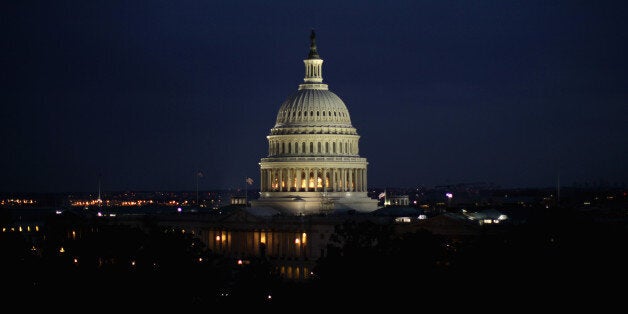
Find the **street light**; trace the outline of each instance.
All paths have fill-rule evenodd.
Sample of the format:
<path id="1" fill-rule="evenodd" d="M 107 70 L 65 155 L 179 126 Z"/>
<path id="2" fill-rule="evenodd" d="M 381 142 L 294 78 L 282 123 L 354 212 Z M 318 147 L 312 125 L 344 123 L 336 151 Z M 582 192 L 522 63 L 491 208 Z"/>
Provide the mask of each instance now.
<path id="1" fill-rule="evenodd" d="M 448 201 L 448 207 L 451 207 L 451 201 L 453 197 L 453 193 L 449 192 L 448 192 L 444 195 L 447 197 Z"/>

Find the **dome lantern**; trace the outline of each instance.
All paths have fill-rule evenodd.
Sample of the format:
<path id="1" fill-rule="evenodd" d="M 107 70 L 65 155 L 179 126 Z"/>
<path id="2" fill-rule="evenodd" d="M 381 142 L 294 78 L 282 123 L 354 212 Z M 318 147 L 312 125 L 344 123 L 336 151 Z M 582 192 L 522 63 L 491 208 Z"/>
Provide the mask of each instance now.
<path id="1" fill-rule="evenodd" d="M 299 89 L 327 89 L 327 84 L 322 84 L 323 80 L 322 75 L 322 65 L 323 61 L 320 57 L 317 51 L 315 33 L 312 29 L 310 37 L 310 51 L 307 59 L 304 60 L 305 66 L 305 76 L 304 80 L 305 84 L 300 85 Z"/>

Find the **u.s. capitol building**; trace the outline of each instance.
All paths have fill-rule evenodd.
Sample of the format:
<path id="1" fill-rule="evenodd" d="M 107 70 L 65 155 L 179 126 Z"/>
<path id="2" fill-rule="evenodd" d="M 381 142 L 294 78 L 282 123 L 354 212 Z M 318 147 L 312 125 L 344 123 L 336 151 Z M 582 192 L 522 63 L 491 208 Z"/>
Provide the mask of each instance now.
<path id="1" fill-rule="evenodd" d="M 323 61 L 318 54 L 314 32 L 312 31 L 308 58 L 304 60 L 305 66 L 305 74 L 304 83 L 299 85 L 298 90 L 284 101 L 279 110 L 275 125 L 267 136 L 269 147 L 268 156 L 261 159 L 260 166 L 261 174 L 259 199 L 251 201 L 253 207 L 271 207 L 285 214 L 300 215 L 348 211 L 367 212 L 377 210 L 378 200 L 367 197 L 367 160 L 359 155 L 359 136 L 351 121 L 348 109 L 342 100 L 328 89 L 328 85 L 323 83 L 322 70 Z"/>

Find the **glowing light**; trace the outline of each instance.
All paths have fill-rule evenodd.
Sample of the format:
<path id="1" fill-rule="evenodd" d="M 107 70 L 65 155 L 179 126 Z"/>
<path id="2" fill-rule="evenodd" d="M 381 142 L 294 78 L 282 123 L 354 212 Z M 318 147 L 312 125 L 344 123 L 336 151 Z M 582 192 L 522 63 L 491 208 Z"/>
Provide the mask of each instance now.
<path id="1" fill-rule="evenodd" d="M 178 207 L 177 209 L 177 213 L 178 211 L 179 213 L 182 212 L 182 208 L 180 207 Z"/>
<path id="2" fill-rule="evenodd" d="M 38 232 L 39 230 L 39 228 L 37 224 L 35 227 L 35 231 Z"/>
<path id="3" fill-rule="evenodd" d="M 30 232 L 31 230 L 30 226 L 27 226 L 27 231 Z"/>
<path id="4" fill-rule="evenodd" d="M 418 219 L 421 220 L 427 219 L 427 216 L 423 214 L 422 214 L 418 216 Z"/>
<path id="5" fill-rule="evenodd" d="M 307 240 L 307 235 L 304 231 L 302 234 L 302 243 L 305 244 Z"/>
<path id="6" fill-rule="evenodd" d="M 18 232 L 22 232 L 23 231 L 22 226 L 19 226 L 18 230 L 20 231 Z"/>
<path id="7" fill-rule="evenodd" d="M 102 213 L 100 212 L 98 212 L 97 215 L 98 217 L 102 217 Z"/>
<path id="8" fill-rule="evenodd" d="M 299 238 L 295 238 L 295 242 L 294 240 L 295 244 L 300 244 L 300 239 Z"/>
<path id="9" fill-rule="evenodd" d="M 78 264 L 78 259 L 76 258 L 73 259 L 74 264 Z"/>
<path id="10" fill-rule="evenodd" d="M 266 237 L 265 233 L 261 233 L 260 239 L 260 243 L 266 243 Z"/>
<path id="11" fill-rule="evenodd" d="M 243 263 L 243 262 L 241 259 L 237 261 L 238 266 L 239 265 L 242 265 Z"/>
<path id="12" fill-rule="evenodd" d="M 63 213 L 62 212 L 61 210 L 57 210 L 56 209 L 55 214 L 59 215 Z"/>
<path id="13" fill-rule="evenodd" d="M 64 247 L 60 247 L 59 252 L 60 253 L 64 253 L 65 251 Z"/>
<path id="14" fill-rule="evenodd" d="M 136 264 L 135 260 L 132 260 L 131 262 L 131 266 L 133 266 L 133 268 Z"/>
<path id="15" fill-rule="evenodd" d="M 268 295 L 267 298 L 269 300 L 273 299 L 272 298 L 272 295 Z"/>
<path id="16" fill-rule="evenodd" d="M 221 239 L 222 238 L 218 235 L 217 237 L 216 235 L 216 241 L 220 241 Z"/>
<path id="17" fill-rule="evenodd" d="M 446 193 L 446 195 L 445 193 L 446 197 L 450 199 L 453 198 L 453 194 L 451 193 Z"/>
<path id="18" fill-rule="evenodd" d="M 502 214 L 502 216 L 501 214 L 498 218 L 498 220 L 506 220 L 508 219 L 507 215 Z"/>
<path id="19" fill-rule="evenodd" d="M 6 227 L 3 227 L 2 230 L 2 232 L 6 232 Z"/>
<path id="20" fill-rule="evenodd" d="M 201 258 L 200 256 L 198 259 L 199 262 L 202 262 L 203 260 L 202 256 Z"/>

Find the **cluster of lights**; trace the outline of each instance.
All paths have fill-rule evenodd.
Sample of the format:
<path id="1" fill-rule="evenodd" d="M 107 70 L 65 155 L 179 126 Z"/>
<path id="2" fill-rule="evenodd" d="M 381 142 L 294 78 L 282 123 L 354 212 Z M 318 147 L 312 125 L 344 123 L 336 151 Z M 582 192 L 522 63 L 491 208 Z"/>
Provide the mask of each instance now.
<path id="1" fill-rule="evenodd" d="M 152 204 L 155 202 L 152 200 L 135 200 L 131 201 L 122 201 L 120 204 L 120 206 L 126 206 L 124 207 L 135 206 L 142 206 L 150 204 Z"/>
<path id="2" fill-rule="evenodd" d="M 75 207 L 79 207 L 92 206 L 101 205 L 103 201 L 100 199 L 97 199 L 93 200 L 80 200 L 71 202 L 70 205 Z"/>
<path id="3" fill-rule="evenodd" d="M 33 232 L 31 231 L 39 232 L 40 229 L 38 225 L 36 225 L 33 227 L 32 227 L 29 225 L 28 225 L 24 227 L 23 226 L 13 227 L 2 227 L 2 232 Z"/>
<path id="4" fill-rule="evenodd" d="M 115 201 L 107 200 L 96 199 L 92 200 L 79 200 L 71 201 L 70 205 L 74 207 L 85 207 L 101 205 L 110 206 L 133 207 L 138 207 L 155 204 L 159 204 L 169 206 L 182 206 L 189 205 L 189 201 L 185 200 L 185 201 L 170 200 L 163 203 L 161 203 L 151 199 L 127 200 L 123 201 Z"/>
<path id="5" fill-rule="evenodd" d="M 31 199 L 6 199 L 4 200 L 0 200 L 0 205 L 19 205 L 30 204 L 34 204 L 37 202 Z"/>

